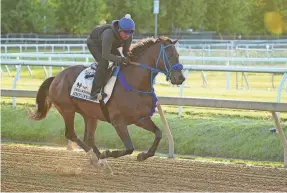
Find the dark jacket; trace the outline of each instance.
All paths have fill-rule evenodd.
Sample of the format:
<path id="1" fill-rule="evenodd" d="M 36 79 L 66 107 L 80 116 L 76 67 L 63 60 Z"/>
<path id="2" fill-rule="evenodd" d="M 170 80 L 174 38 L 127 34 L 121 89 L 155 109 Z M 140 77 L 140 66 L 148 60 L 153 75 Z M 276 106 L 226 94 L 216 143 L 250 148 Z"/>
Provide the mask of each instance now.
<path id="1" fill-rule="evenodd" d="M 122 56 L 118 56 L 111 53 L 111 51 L 120 47 L 123 47 L 123 56 L 127 56 L 128 51 L 132 41 L 132 35 L 126 40 L 122 40 L 120 37 L 118 30 L 118 20 L 116 20 L 111 23 L 113 24 L 107 24 L 95 27 L 90 34 L 88 38 L 87 43 L 97 47 L 102 50 L 102 57 L 107 60 L 114 62 L 120 62 Z"/>

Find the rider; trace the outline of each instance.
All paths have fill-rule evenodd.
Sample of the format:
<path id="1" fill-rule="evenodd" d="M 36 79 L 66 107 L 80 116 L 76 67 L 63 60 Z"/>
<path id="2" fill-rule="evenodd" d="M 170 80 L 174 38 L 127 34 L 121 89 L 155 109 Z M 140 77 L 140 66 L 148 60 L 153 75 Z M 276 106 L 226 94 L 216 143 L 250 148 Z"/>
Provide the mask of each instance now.
<path id="1" fill-rule="evenodd" d="M 103 94 L 103 98 L 107 96 L 105 93 L 100 94 L 101 90 L 104 85 L 103 85 L 106 78 L 107 70 L 109 65 L 109 61 L 117 63 L 125 64 L 129 64 L 130 61 L 128 57 L 128 53 L 132 40 L 135 27 L 134 21 L 131 18 L 130 14 L 126 14 L 125 16 L 119 20 L 114 20 L 111 24 L 107 24 L 95 27 L 90 34 L 87 40 L 87 44 L 88 48 L 95 59 L 99 63 L 95 74 L 92 88 L 91 93 L 91 99 L 97 99 L 99 94 L 99 99 Z M 123 57 L 120 53 L 117 48 L 123 46 Z"/>

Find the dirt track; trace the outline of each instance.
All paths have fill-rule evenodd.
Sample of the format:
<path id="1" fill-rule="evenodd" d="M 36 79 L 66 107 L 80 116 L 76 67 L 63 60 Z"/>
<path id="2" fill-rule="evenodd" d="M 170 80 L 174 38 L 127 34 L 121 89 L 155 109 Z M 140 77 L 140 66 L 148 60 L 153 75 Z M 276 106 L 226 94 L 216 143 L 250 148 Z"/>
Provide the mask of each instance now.
<path id="1" fill-rule="evenodd" d="M 88 158 L 83 151 L 76 151 L 70 152 L 63 148 L 32 147 L 19 145 L 9 145 L 1 144 L 2 165 L 1 170 L 1 187 L 2 191 L 45 191 L 54 192 L 59 191 L 63 192 L 80 191 L 149 191 L 215 191 L 287 191 L 287 169 L 281 168 L 253 167 L 241 165 L 211 163 L 207 163 L 189 160 L 183 160 L 159 158 L 152 158 L 143 162 L 137 162 L 135 157 L 131 156 L 115 159 L 109 159 L 109 162 L 114 171 L 114 176 L 105 173 L 105 170 L 96 168 L 90 165 Z"/>

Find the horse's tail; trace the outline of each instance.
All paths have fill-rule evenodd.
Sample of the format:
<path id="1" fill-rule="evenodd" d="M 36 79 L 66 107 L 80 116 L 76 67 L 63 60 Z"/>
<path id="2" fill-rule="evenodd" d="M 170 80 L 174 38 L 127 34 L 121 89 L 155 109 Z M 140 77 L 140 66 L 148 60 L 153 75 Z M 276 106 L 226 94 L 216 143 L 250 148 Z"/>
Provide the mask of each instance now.
<path id="1" fill-rule="evenodd" d="M 34 112 L 30 113 L 29 118 L 35 120 L 40 120 L 45 118 L 48 112 L 51 107 L 52 103 L 48 100 L 47 95 L 48 97 L 49 88 L 51 84 L 55 77 L 49 77 L 43 82 L 38 91 L 36 99 L 37 106 L 37 110 Z"/>

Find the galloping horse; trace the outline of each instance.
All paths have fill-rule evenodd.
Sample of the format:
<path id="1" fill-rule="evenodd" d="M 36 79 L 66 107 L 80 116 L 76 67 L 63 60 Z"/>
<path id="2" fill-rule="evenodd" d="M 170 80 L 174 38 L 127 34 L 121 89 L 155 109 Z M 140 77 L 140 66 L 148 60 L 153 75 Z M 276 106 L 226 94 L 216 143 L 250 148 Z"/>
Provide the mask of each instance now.
<path id="1" fill-rule="evenodd" d="M 39 120 L 44 119 L 53 104 L 62 116 L 65 123 L 65 137 L 69 140 L 77 143 L 90 157 L 93 164 L 98 164 L 98 159 L 104 159 L 110 157 L 117 158 L 125 155 L 130 154 L 134 151 L 134 147 L 130 138 L 127 125 L 134 124 L 155 134 L 155 138 L 153 143 L 147 153 L 142 152 L 137 156 L 137 160 L 142 161 L 154 155 L 162 136 L 161 130 L 156 126 L 151 117 L 155 110 L 157 99 L 153 87 L 155 77 L 159 73 L 164 73 L 166 76 L 166 80 L 174 84 L 178 85 L 182 84 L 185 79 L 182 72 L 182 64 L 179 64 L 179 55 L 174 44 L 179 40 L 173 41 L 167 37 L 161 37 L 157 38 L 147 38 L 135 43 L 129 53 L 133 63 L 129 65 L 118 65 L 119 69 L 110 99 L 103 106 L 98 103 L 71 97 L 70 91 L 78 76 L 88 66 L 78 65 L 69 67 L 62 71 L 54 77 L 50 77 L 43 82 L 38 91 L 36 99 L 37 105 L 37 110 L 30 115 L 30 119 Z M 116 130 L 126 149 L 113 151 L 107 150 L 101 153 L 95 145 L 95 132 L 98 120 L 109 122 Z M 75 133 L 74 128 L 74 118 L 76 112 L 83 116 L 85 124 L 85 134 L 84 141 L 80 140 Z M 105 112 L 108 112 L 108 117 Z"/>

